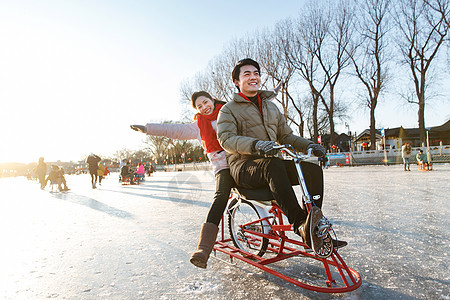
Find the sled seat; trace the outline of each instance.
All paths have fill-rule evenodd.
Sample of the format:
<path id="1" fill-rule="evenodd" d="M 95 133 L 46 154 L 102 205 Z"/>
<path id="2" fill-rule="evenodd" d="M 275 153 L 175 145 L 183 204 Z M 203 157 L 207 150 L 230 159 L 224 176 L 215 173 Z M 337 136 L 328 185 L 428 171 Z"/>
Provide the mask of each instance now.
<path id="1" fill-rule="evenodd" d="M 241 187 L 237 187 L 233 188 L 233 191 L 240 195 L 243 199 L 256 201 L 268 206 L 272 205 L 272 201 L 275 201 L 273 195 L 268 186 L 266 187 L 255 189 L 249 189 Z"/>

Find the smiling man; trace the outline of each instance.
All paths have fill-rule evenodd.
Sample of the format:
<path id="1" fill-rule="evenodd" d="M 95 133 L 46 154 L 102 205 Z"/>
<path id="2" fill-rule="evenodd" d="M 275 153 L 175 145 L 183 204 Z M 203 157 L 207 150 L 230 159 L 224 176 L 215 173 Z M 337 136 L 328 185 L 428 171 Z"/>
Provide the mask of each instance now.
<path id="1" fill-rule="evenodd" d="M 315 156 L 321 156 L 325 155 L 325 149 L 320 145 L 315 144 L 307 139 L 294 135 L 291 129 L 286 123 L 285 117 L 281 113 L 275 104 L 271 101 L 275 96 L 274 92 L 260 90 L 261 81 L 259 64 L 254 60 L 247 58 L 238 62 L 232 72 L 232 80 L 238 90 L 233 96 L 233 100 L 227 103 L 221 110 L 218 117 L 218 138 L 221 145 L 227 152 L 227 158 L 232 176 L 238 185 L 247 188 L 260 188 L 268 185 L 274 197 L 286 215 L 295 232 L 300 235 L 311 248 L 311 239 L 314 239 L 315 250 L 319 250 L 323 246 L 323 241 L 316 237 L 310 237 L 307 230 L 310 226 L 325 226 L 321 220 L 322 215 L 320 211 L 309 217 L 306 225 L 308 213 L 300 207 L 291 185 L 285 165 L 281 159 L 273 156 L 278 153 L 273 147 L 278 144 L 290 144 L 298 151 L 304 152 L 311 147 Z M 321 195 L 316 204 L 320 208 L 322 201 Z"/>

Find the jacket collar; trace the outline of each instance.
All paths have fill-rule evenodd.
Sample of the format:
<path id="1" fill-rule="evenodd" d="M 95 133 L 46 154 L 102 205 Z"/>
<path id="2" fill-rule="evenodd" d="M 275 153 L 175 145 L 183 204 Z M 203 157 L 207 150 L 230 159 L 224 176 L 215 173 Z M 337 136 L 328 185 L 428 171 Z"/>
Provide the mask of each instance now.
<path id="1" fill-rule="evenodd" d="M 258 93 L 262 101 L 271 100 L 274 98 L 275 98 L 276 94 L 272 91 L 263 90 L 259 90 Z M 234 93 L 233 96 L 233 100 L 237 102 L 248 102 L 245 98 L 241 97 L 238 93 Z"/>

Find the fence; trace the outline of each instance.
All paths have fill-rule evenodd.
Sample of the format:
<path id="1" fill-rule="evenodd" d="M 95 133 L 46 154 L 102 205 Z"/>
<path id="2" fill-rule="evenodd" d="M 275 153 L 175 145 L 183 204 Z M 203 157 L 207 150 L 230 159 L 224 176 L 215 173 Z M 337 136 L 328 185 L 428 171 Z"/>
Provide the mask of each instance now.
<path id="1" fill-rule="evenodd" d="M 385 155 L 384 150 L 370 150 L 366 151 L 349 152 L 333 153 L 329 154 L 330 165 L 335 165 L 339 164 L 346 165 L 370 165 L 385 164 Z M 450 163 L 450 145 L 445 145 L 441 147 L 430 147 L 433 163 Z M 387 164 L 402 164 L 403 160 L 401 154 L 401 149 L 392 149 L 386 150 L 387 160 Z M 417 163 L 416 159 L 416 155 L 421 148 L 426 154 L 426 147 L 416 147 L 412 149 L 410 160 L 411 164 Z M 348 161 L 346 161 L 346 155 L 349 157 Z"/>

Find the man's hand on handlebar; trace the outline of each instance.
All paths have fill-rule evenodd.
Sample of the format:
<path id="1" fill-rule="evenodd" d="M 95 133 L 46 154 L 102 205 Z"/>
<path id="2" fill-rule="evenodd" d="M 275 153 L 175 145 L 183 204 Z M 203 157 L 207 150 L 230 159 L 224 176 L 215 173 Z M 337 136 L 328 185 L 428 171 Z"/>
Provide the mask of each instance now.
<path id="1" fill-rule="evenodd" d="M 318 157 L 321 157 L 325 155 L 326 153 L 325 149 L 322 145 L 318 144 L 309 144 L 306 150 L 309 151 L 307 150 L 311 149 L 313 154 Z"/>
<path id="2" fill-rule="evenodd" d="M 274 156 L 279 150 L 274 148 L 274 147 L 279 146 L 276 142 L 270 141 L 264 141 L 261 140 L 257 141 L 254 147 L 256 151 L 258 154 L 268 156 Z"/>
<path id="3" fill-rule="evenodd" d="M 130 125 L 130 128 L 136 131 L 144 133 L 148 133 L 147 132 L 146 126 L 140 125 Z"/>

